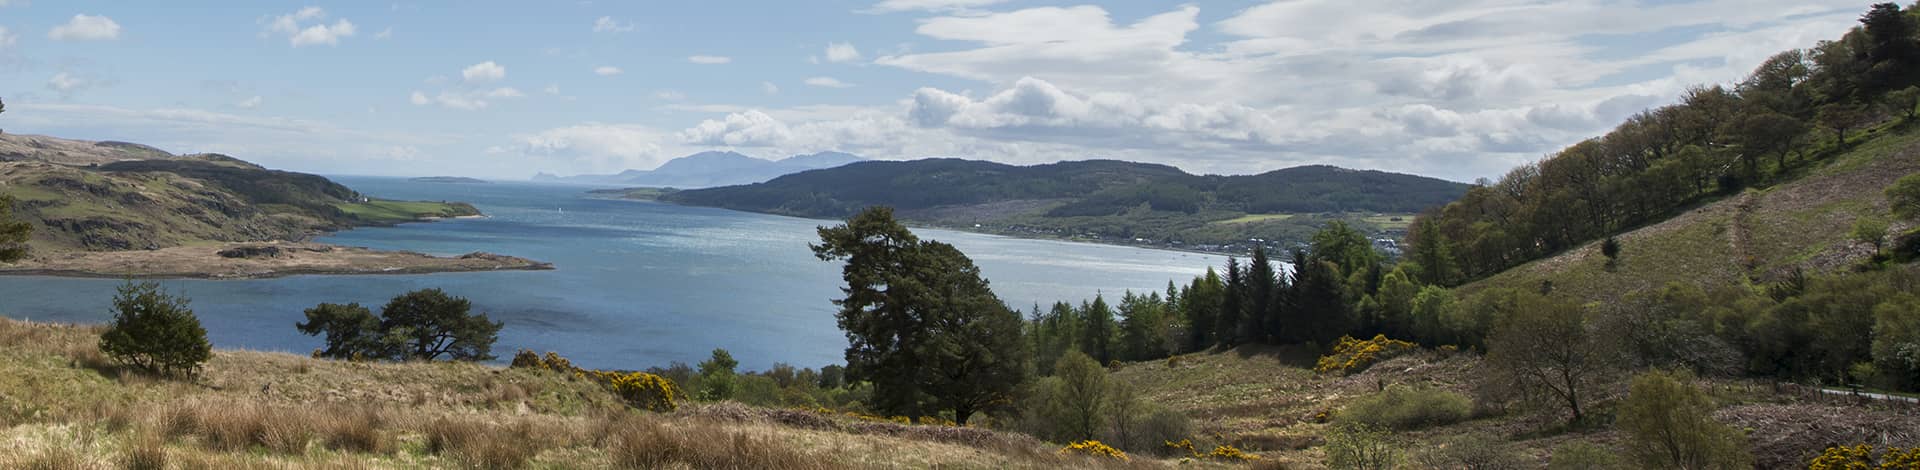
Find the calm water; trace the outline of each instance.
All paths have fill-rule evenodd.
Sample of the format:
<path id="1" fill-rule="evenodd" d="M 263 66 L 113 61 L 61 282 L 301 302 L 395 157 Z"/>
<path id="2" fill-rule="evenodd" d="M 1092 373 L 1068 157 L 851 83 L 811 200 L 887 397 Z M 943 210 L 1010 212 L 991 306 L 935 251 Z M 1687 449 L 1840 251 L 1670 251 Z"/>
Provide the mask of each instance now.
<path id="1" fill-rule="evenodd" d="M 588 198 L 580 187 L 510 183 L 476 184 L 412 183 L 396 178 L 339 177 L 335 179 L 377 198 L 470 201 L 491 217 L 360 229 L 320 239 L 330 243 L 450 255 L 482 250 L 554 262 L 558 270 L 389 276 L 314 276 L 242 281 L 167 280 L 164 287 L 189 297 L 216 347 L 309 352 L 320 342 L 295 330 L 303 309 L 322 302 L 358 302 L 377 310 L 388 298 L 413 289 L 437 287 L 470 299 L 477 309 L 506 324 L 493 352 L 504 357 L 521 348 L 558 351 L 587 368 L 637 368 L 676 361 L 697 362 L 715 347 L 727 348 L 748 368 L 759 369 L 777 361 L 813 367 L 840 362 L 846 341 L 834 324 L 832 299 L 840 296 L 839 264 L 816 260 L 807 247 L 822 221 L 651 203 Z M 977 262 L 1002 300 L 1023 311 L 1058 300 L 1080 301 L 1101 292 L 1164 290 L 1169 279 L 1184 283 L 1210 266 L 1224 265 L 1224 257 L 1067 242 L 1025 240 L 937 230 L 916 230 L 921 236 L 954 244 Z M 118 281 L 37 277 L 0 277 L 0 311 L 9 317 L 64 322 L 101 322 L 111 317 L 107 307 Z"/>

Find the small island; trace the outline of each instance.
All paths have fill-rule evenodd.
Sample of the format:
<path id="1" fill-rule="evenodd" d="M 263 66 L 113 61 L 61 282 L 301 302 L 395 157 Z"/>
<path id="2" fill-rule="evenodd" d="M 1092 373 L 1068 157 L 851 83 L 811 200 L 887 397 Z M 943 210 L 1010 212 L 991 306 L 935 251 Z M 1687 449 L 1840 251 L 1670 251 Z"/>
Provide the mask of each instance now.
<path id="1" fill-rule="evenodd" d="M 485 184 L 490 182 L 480 179 L 467 177 L 447 176 L 432 176 L 428 177 L 420 177 L 410 178 L 409 181 L 427 183 L 443 183 L 466 184 Z"/>

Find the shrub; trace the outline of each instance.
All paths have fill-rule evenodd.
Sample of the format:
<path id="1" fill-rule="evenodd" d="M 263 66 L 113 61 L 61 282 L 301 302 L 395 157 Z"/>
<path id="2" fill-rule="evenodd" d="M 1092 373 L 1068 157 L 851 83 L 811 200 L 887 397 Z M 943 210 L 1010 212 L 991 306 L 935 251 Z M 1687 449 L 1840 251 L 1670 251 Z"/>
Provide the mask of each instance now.
<path id="1" fill-rule="evenodd" d="M 1384 432 L 1361 425 L 1336 426 L 1327 436 L 1326 444 L 1327 464 L 1330 468 L 1344 470 L 1385 470 L 1395 468 L 1401 459 L 1401 450 L 1386 440 Z"/>
<path id="2" fill-rule="evenodd" d="M 169 455 L 164 447 L 164 443 L 159 436 L 150 434 L 141 434 L 128 444 L 128 448 L 120 460 L 121 468 L 128 470 L 166 470 Z"/>
<path id="3" fill-rule="evenodd" d="M 642 469 L 671 468 L 782 469 L 802 470 L 840 468 L 829 460 L 804 453 L 766 438 L 707 424 L 685 423 L 677 427 L 670 427 L 650 418 L 624 417 L 610 423 L 607 437 L 610 457 L 615 467 Z"/>
<path id="4" fill-rule="evenodd" d="M 1626 435 L 1626 453 L 1640 465 L 1650 468 L 1721 468 L 1730 469 L 1751 467 L 1751 455 L 1745 448 L 1745 438 L 1740 432 L 1712 419 L 1713 406 L 1706 394 L 1690 384 L 1691 374 L 1654 371 L 1635 377 L 1630 388 L 1629 397 L 1621 406 L 1618 426 Z"/>
<path id="5" fill-rule="evenodd" d="M 1622 468 L 1619 458 L 1611 451 L 1591 443 L 1580 441 L 1574 441 L 1561 446 L 1553 451 L 1548 467 L 1549 470 L 1608 470 Z"/>
<path id="6" fill-rule="evenodd" d="M 610 385 L 616 394 L 633 406 L 657 412 L 669 412 L 675 410 L 686 396 L 673 382 L 657 375 L 640 372 L 634 372 L 611 379 Z"/>
<path id="7" fill-rule="evenodd" d="M 533 351 L 528 349 L 519 349 L 513 357 L 510 364 L 510 368 L 540 368 L 542 363 L 539 355 Z"/>
<path id="8" fill-rule="evenodd" d="M 114 361 L 161 375 L 182 374 L 192 376 L 212 355 L 206 332 L 184 298 L 169 295 L 160 289 L 158 284 L 150 282 L 135 283 L 129 282 L 119 288 L 113 303 L 115 315 L 107 330 L 101 336 L 99 349 Z"/>
<path id="9" fill-rule="evenodd" d="M 1374 363 L 1414 349 L 1419 346 L 1411 342 L 1391 339 L 1382 334 L 1365 341 L 1357 340 L 1349 336 L 1342 336 L 1335 345 L 1332 354 L 1320 358 L 1315 368 L 1316 373 L 1339 373 L 1344 374 L 1362 371 Z"/>
<path id="10" fill-rule="evenodd" d="M 1465 420 L 1471 414 L 1473 407 L 1471 400 L 1461 394 L 1441 389 L 1400 385 L 1394 385 L 1381 392 L 1358 399 L 1335 416 L 1336 422 L 1366 425 L 1370 427 L 1403 430 L 1411 430 L 1450 424 Z"/>
<path id="11" fill-rule="evenodd" d="M 1139 440 L 1146 443 L 1161 442 L 1168 442 L 1183 436 L 1193 435 L 1193 427 L 1189 418 L 1183 414 L 1167 408 L 1155 406 L 1140 425 Z"/>
<path id="12" fill-rule="evenodd" d="M 1809 470 L 1898 469 L 1920 468 L 1920 446 L 1904 449 L 1890 446 L 1876 456 L 1874 445 L 1862 445 L 1830 447 L 1809 463 Z"/>
<path id="13" fill-rule="evenodd" d="M 1432 446 L 1420 454 L 1418 459 L 1421 468 L 1457 468 L 1475 470 L 1516 470 L 1530 467 L 1519 455 L 1497 441 L 1484 435 L 1476 434 L 1468 434 L 1443 441 L 1437 446 Z"/>
<path id="14" fill-rule="evenodd" d="M 1223 444 L 1217 446 L 1205 456 L 1208 458 L 1217 460 L 1234 461 L 1244 461 L 1261 460 L 1260 456 L 1253 454 L 1247 453 L 1229 444 Z"/>
<path id="15" fill-rule="evenodd" d="M 1097 440 L 1085 440 L 1067 445 L 1058 452 L 1062 455 L 1080 455 L 1111 458 L 1123 461 L 1130 461 L 1130 457 L 1125 452 L 1111 447 Z"/>

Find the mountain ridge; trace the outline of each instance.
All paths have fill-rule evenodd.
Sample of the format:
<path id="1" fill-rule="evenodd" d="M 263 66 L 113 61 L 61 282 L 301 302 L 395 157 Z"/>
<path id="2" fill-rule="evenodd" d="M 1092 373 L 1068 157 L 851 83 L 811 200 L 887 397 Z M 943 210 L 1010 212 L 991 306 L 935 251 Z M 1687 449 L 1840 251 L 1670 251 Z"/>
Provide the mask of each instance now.
<path id="1" fill-rule="evenodd" d="M 827 151 L 792 156 L 779 160 L 767 160 L 729 151 L 704 151 L 669 160 L 652 170 L 628 169 L 615 174 L 588 174 L 569 176 L 558 176 L 542 172 L 535 175 L 532 181 L 571 183 L 690 188 L 717 187 L 761 182 L 800 171 L 829 168 L 867 160 L 856 155 L 841 152 Z"/>

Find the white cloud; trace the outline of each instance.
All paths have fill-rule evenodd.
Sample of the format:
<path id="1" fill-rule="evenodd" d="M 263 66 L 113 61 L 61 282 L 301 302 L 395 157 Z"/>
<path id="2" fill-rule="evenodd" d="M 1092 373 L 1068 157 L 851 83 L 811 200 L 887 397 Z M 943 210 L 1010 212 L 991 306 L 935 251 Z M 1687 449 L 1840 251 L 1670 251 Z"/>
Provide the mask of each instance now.
<path id="1" fill-rule="evenodd" d="M 680 148 L 664 149 L 660 143 L 670 141 L 672 135 L 643 125 L 587 123 L 578 125 L 555 128 L 513 137 L 511 144 L 490 148 L 488 152 L 498 154 L 516 154 L 527 158 L 560 164 L 581 172 L 609 172 L 638 168 L 654 168 L 685 149 Z"/>
<path id="2" fill-rule="evenodd" d="M 695 55 L 688 57 L 688 61 L 695 64 L 712 65 L 731 63 L 732 59 L 730 57 L 706 55 Z"/>
<path id="3" fill-rule="evenodd" d="M 92 16 L 84 14 L 77 14 L 66 23 L 53 28 L 48 32 L 48 37 L 55 40 L 111 40 L 118 39 L 121 31 L 121 26 L 113 20 L 105 16 Z"/>
<path id="4" fill-rule="evenodd" d="M 550 84 L 541 90 L 546 94 L 553 95 L 559 95 L 561 92 L 561 87 L 557 84 Z"/>
<path id="5" fill-rule="evenodd" d="M 822 76 L 824 77 L 814 77 L 803 80 L 803 83 L 810 86 L 830 88 L 849 88 L 855 85 L 843 82 L 835 78 Z"/>
<path id="6" fill-rule="evenodd" d="M 268 20 L 262 20 L 266 25 L 266 34 L 274 33 L 286 36 L 291 46 L 296 47 L 319 45 L 337 46 L 342 38 L 354 36 L 357 32 L 356 26 L 346 18 L 339 19 L 330 24 L 323 22 L 329 16 L 322 8 L 309 6 L 289 14 L 281 15 Z"/>
<path id="7" fill-rule="evenodd" d="M 772 117 L 758 110 L 749 110 L 743 113 L 733 113 L 720 120 L 705 120 L 694 127 L 681 132 L 681 137 L 685 143 L 697 145 L 762 147 L 779 145 L 791 138 L 791 132 L 785 125 Z"/>
<path id="8" fill-rule="evenodd" d="M 484 96 L 488 98 L 515 98 L 524 97 L 525 95 L 517 89 L 510 87 L 501 87 L 486 92 Z"/>
<path id="9" fill-rule="evenodd" d="M 780 88 L 775 84 L 771 82 L 762 82 L 761 87 L 764 94 L 769 95 L 776 95 L 780 92 Z"/>
<path id="10" fill-rule="evenodd" d="M 598 33 L 620 33 L 633 31 L 635 28 L 632 23 L 620 23 L 610 16 L 603 16 L 595 20 L 591 31 Z"/>
<path id="11" fill-rule="evenodd" d="M 409 101 L 410 103 L 416 105 L 426 105 L 432 103 L 431 99 L 424 93 L 419 91 L 414 91 L 410 94 Z"/>
<path id="12" fill-rule="evenodd" d="M 450 109 L 469 111 L 482 110 L 491 106 L 490 100 L 500 99 L 519 98 L 525 97 L 524 93 L 514 88 L 508 87 L 471 90 L 447 90 L 431 96 L 421 91 L 413 91 L 409 96 L 409 103 L 418 106 L 436 105 Z"/>
<path id="13" fill-rule="evenodd" d="M 374 38 L 378 40 L 384 40 L 391 39 L 393 32 L 393 27 L 388 27 L 374 35 Z"/>
<path id="14" fill-rule="evenodd" d="M 461 74 L 464 80 L 475 83 L 482 82 L 489 82 L 498 81 L 505 78 L 507 72 L 505 67 L 498 64 L 492 61 L 487 61 L 467 67 L 462 70 Z"/>
<path id="15" fill-rule="evenodd" d="M 64 96 L 69 96 L 93 87 L 95 83 L 88 79 L 65 72 L 58 72 L 50 78 L 46 84 L 47 88 L 56 92 Z"/>
<path id="16" fill-rule="evenodd" d="M 666 101 L 682 101 L 686 99 L 686 96 L 681 92 L 673 90 L 662 90 L 655 93 L 655 98 Z"/>
<path id="17" fill-rule="evenodd" d="M 622 74 L 623 70 L 617 67 L 611 66 L 598 66 L 593 71 L 596 75 L 603 76 L 614 76 Z"/>
<path id="18" fill-rule="evenodd" d="M 241 101 L 235 105 L 238 107 L 244 109 L 251 109 L 259 107 L 263 104 L 263 97 L 256 95 Z"/>
<path id="19" fill-rule="evenodd" d="M 825 56 L 829 62 L 833 62 L 837 63 L 857 61 L 862 59 L 862 55 L 855 46 L 849 43 L 840 43 L 836 42 L 828 45 L 825 52 Z"/>
<path id="20" fill-rule="evenodd" d="M 1003 3 L 1008 0 L 883 0 L 866 11 L 880 13 L 915 11 L 925 11 L 946 12 L 967 11 L 977 8 Z"/>
<path id="21" fill-rule="evenodd" d="M 13 47 L 17 41 L 17 35 L 10 32 L 6 27 L 0 26 L 0 49 L 5 49 Z"/>

